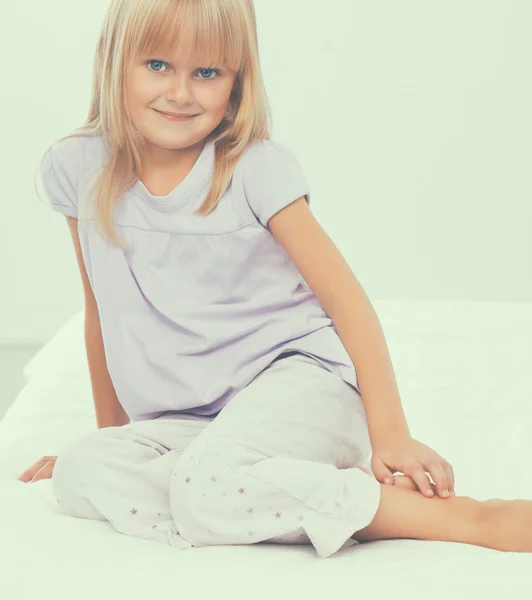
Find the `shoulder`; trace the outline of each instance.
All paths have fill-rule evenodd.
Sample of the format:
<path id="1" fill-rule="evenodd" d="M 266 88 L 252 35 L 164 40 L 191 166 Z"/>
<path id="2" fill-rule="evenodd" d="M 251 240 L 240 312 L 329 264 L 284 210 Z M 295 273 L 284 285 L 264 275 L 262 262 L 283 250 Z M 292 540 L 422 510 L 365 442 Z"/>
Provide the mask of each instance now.
<path id="1" fill-rule="evenodd" d="M 44 202 L 55 210 L 72 217 L 78 217 L 78 198 L 81 188 L 81 184 L 92 170 L 88 168 L 96 157 L 100 156 L 102 151 L 102 142 L 98 135 L 90 134 L 85 130 L 77 129 L 56 141 L 46 150 L 39 163 L 40 177 L 48 202 Z"/>
<path id="2" fill-rule="evenodd" d="M 101 157 L 105 155 L 106 149 L 103 134 L 88 133 L 82 127 L 72 131 L 62 138 L 55 142 L 47 149 L 40 162 L 41 174 L 54 173 L 56 177 L 63 177 L 68 179 L 73 185 L 79 182 L 80 178 L 89 171 L 93 163 L 101 164 Z"/>
<path id="3" fill-rule="evenodd" d="M 266 186 L 271 189 L 285 189 L 290 186 L 298 187 L 305 182 L 305 174 L 301 164 L 295 152 L 285 144 L 272 140 L 261 140 L 252 141 L 243 153 L 240 161 L 240 165 L 244 186 L 250 189 Z"/>
<path id="4" fill-rule="evenodd" d="M 310 204 L 310 189 L 303 169 L 295 153 L 285 145 L 273 140 L 254 140 L 243 152 L 239 166 L 244 197 L 255 216 L 265 228 L 271 216 L 289 204 L 302 196 L 306 195 Z"/>
<path id="5" fill-rule="evenodd" d="M 298 187 L 305 178 L 305 174 L 301 164 L 294 151 L 286 145 L 276 141 L 259 139 L 252 142 L 247 146 L 241 157 L 239 166 L 244 186 L 250 188 L 266 185 L 271 188 L 285 188 L 290 185 Z"/>
<path id="6" fill-rule="evenodd" d="M 43 166 L 49 165 L 66 171 L 73 176 L 78 175 L 84 163 L 92 159 L 94 156 L 102 151 L 102 143 L 97 134 L 88 134 L 78 135 L 83 129 L 76 129 L 52 144 L 46 151 L 42 159 Z"/>
<path id="7" fill-rule="evenodd" d="M 258 168 L 270 168 L 288 166 L 295 164 L 299 166 L 299 162 L 294 152 L 287 146 L 279 142 L 272 140 L 259 139 L 251 142 L 248 145 L 242 155 L 241 161 L 244 169 L 249 172 Z"/>

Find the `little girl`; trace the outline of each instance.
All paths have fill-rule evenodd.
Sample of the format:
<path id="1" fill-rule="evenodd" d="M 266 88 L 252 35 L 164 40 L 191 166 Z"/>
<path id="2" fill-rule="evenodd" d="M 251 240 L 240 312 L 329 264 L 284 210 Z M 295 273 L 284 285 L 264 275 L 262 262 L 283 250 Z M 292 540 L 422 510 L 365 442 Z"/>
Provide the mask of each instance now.
<path id="1" fill-rule="evenodd" d="M 111 0 L 95 54 L 92 106 L 86 124 L 48 149 L 40 164 L 41 179 L 52 208 L 67 217 L 85 291 L 85 339 L 98 429 L 65 448 L 58 457 L 44 457 L 19 478 L 26 482 L 50 477 L 58 502 L 67 516 L 108 521 L 119 532 L 184 548 L 266 542 L 312 544 L 321 558 L 363 541 L 394 538 L 453 541 L 512 551 L 532 551 L 532 534 L 520 526 L 532 519 L 530 501 L 483 501 L 455 496 L 452 466 L 434 451 L 409 435 L 376 317 L 344 261 L 309 210 L 310 192 L 298 159 L 288 148 L 269 139 L 267 99 L 260 70 L 255 11 L 251 0 Z"/>

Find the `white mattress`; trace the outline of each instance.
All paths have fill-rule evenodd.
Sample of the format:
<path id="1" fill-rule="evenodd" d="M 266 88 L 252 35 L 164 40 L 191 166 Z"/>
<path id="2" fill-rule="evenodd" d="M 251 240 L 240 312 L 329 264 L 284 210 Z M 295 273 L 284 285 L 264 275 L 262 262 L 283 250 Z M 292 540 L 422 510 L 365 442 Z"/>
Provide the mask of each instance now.
<path id="1" fill-rule="evenodd" d="M 26 484 L 17 480 L 18 475 L 43 455 L 58 455 L 65 444 L 96 428 L 83 336 L 83 312 L 76 314 L 24 368 L 26 384 L 0 423 L 0 550 L 1 554 L 0 597 L 8 599 L 154 598 L 158 594 L 190 599 L 217 598 L 234 600 L 320 598 L 443 598 L 532 598 L 532 554 L 503 552 L 456 543 L 410 540 L 381 540 L 353 546 L 327 559 L 318 558 L 312 546 L 269 545 L 223 546 L 185 550 L 116 533 L 109 523 L 66 517 L 57 506 L 49 480 Z M 453 302 L 373 302 L 386 335 L 411 433 L 450 461 L 455 471 L 457 494 L 479 498 L 532 498 L 530 459 L 532 451 L 532 304 Z"/>

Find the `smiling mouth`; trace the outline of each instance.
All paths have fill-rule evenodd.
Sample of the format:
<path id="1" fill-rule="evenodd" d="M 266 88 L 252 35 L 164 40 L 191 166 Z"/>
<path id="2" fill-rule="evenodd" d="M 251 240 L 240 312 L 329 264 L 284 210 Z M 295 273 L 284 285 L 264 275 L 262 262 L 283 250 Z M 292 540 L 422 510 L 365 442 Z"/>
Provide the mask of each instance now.
<path id="1" fill-rule="evenodd" d="M 163 117 L 168 120 L 175 121 L 184 121 L 189 120 L 199 115 L 192 115 L 178 116 L 167 113 L 154 109 L 155 111 Z"/>
<path id="2" fill-rule="evenodd" d="M 158 111 L 168 116 L 175 117 L 181 117 L 183 118 L 195 116 L 197 115 L 189 114 L 178 114 L 170 113 L 163 111 Z"/>

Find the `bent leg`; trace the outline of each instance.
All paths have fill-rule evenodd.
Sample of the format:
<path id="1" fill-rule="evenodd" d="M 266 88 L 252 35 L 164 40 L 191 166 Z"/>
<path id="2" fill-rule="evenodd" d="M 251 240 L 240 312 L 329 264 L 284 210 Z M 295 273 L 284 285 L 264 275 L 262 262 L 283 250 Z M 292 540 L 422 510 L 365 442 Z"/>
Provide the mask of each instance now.
<path id="1" fill-rule="evenodd" d="M 67 516 L 105 521 L 109 521 L 117 532 L 163 542 L 173 546 L 190 547 L 178 534 L 172 519 L 169 503 L 169 488 L 171 474 L 180 455 L 189 443 L 203 431 L 210 421 L 198 419 L 181 420 L 161 419 L 159 420 L 135 422 L 124 426 L 98 429 L 69 445 L 59 454 L 52 477 L 52 485 L 60 507 Z"/>
<path id="2" fill-rule="evenodd" d="M 437 541 L 446 541 L 485 546 L 486 535 L 482 525 L 489 511 L 486 503 L 469 497 L 461 497 L 457 496 L 445 499 L 435 496 L 429 499 L 417 489 L 408 489 L 404 486 L 381 484 L 381 498 L 378 510 L 370 524 L 361 530 L 354 532 L 352 537 L 358 541 L 402 538 Z"/>
<path id="3" fill-rule="evenodd" d="M 339 377 L 310 358 L 292 356 L 276 362 L 236 395 L 211 424 L 186 450 L 177 462 L 172 478 L 170 493 L 172 516 L 182 537 L 196 547 L 262 543 L 312 543 L 319 556 L 325 558 L 339 550 L 358 543 L 351 538 L 353 532 L 369 524 L 375 515 L 379 504 L 380 483 L 358 467 L 370 469 L 371 448 L 362 400 L 355 390 Z"/>

